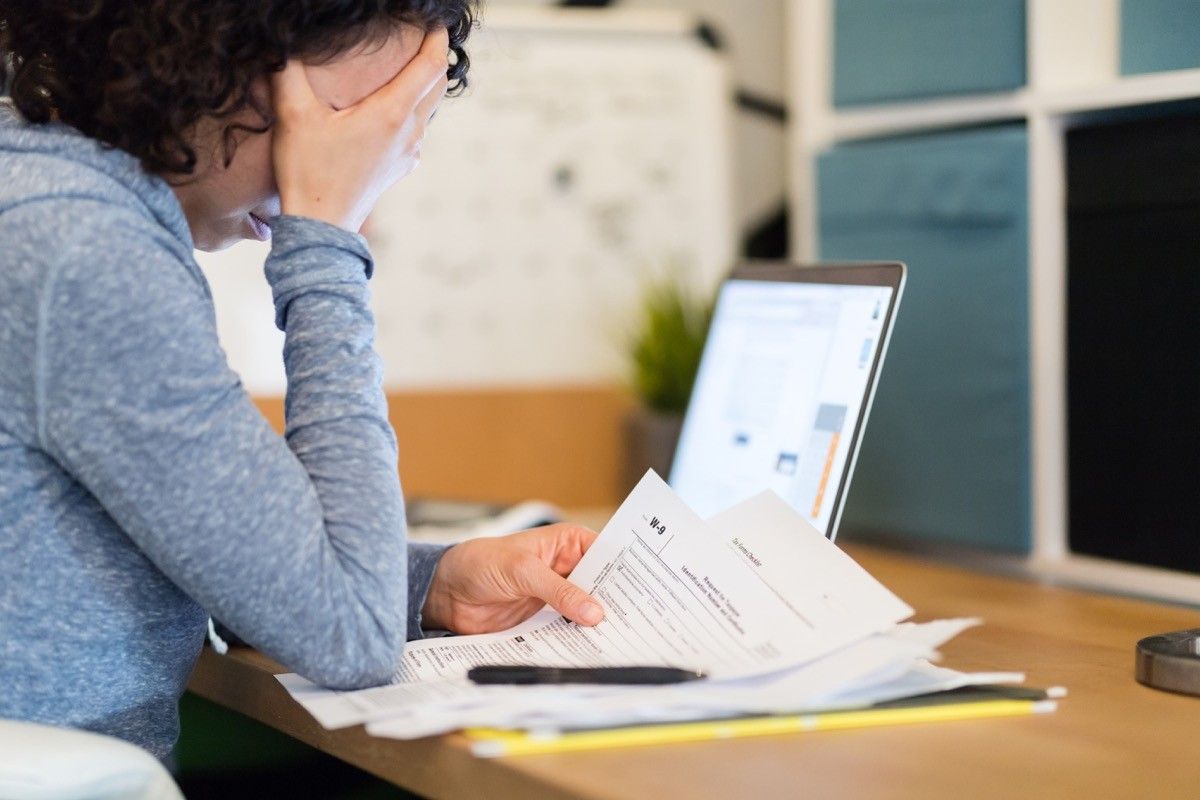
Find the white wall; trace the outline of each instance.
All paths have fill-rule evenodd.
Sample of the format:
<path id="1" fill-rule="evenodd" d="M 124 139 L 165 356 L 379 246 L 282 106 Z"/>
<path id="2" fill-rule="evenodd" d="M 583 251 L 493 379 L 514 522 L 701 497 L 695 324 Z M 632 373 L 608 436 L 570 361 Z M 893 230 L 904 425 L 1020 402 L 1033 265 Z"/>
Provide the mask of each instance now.
<path id="1" fill-rule="evenodd" d="M 367 232 L 378 264 L 372 289 L 378 324 L 377 344 L 390 388 L 608 383 L 625 378 L 628 368 L 624 341 L 647 278 L 670 267 L 695 288 L 710 289 L 736 260 L 738 223 L 731 172 L 731 83 L 727 59 L 692 36 L 688 15 L 674 10 L 631 9 L 612 15 L 494 8 L 472 46 L 477 71 L 467 98 L 444 103 L 420 169 L 382 199 Z M 201 260 L 213 286 L 221 338 L 233 366 L 253 394 L 279 394 L 284 390 L 279 334 L 271 326 L 270 296 L 260 270 L 266 247 L 249 243 Z M 764 195 L 763 205 L 769 210 L 780 198 Z M 462 236 L 464 220 L 470 218 L 471 236 Z"/>
<path id="2" fill-rule="evenodd" d="M 691 12 L 718 30 L 731 57 L 734 82 L 741 88 L 782 104 L 786 95 L 785 49 L 786 41 L 785 0 L 622 0 L 617 5 L 630 8 L 669 8 Z M 786 197 L 786 130 L 783 124 L 749 113 L 738 113 L 735 122 L 735 207 L 740 231 L 757 223 L 776 210 Z M 555 4 L 530 0 L 483 0 L 485 17 L 489 6 L 522 6 Z"/>

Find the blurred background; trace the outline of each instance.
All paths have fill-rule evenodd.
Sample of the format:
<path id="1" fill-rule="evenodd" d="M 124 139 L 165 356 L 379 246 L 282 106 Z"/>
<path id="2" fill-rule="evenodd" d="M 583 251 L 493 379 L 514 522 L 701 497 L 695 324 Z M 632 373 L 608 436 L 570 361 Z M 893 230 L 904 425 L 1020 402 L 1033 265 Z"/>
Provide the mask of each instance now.
<path id="1" fill-rule="evenodd" d="M 406 493 L 510 503 L 537 497 L 571 508 L 605 507 L 621 499 L 647 463 L 661 462 L 686 401 L 699 318 L 720 278 L 740 259 L 899 259 L 910 264 L 910 280 L 847 508 L 845 531 L 1031 556 L 1064 569 L 1102 570 L 1090 557 L 1196 572 L 1200 556 L 1192 537 L 1200 443 L 1197 343 L 1187 301 L 1196 299 L 1197 98 L 1200 94 L 1200 2 L 1193 0 L 643 0 L 560 4 L 489 0 L 471 42 L 471 87 L 445 104 L 427 140 L 422 167 L 385 197 L 365 230 L 378 260 L 374 302 Z M 269 417 L 280 421 L 285 382 L 261 264 L 266 247 L 248 244 L 202 259 L 216 291 L 220 328 L 231 362 Z M 658 362 L 635 358 L 648 336 L 661 338 Z"/>
<path id="2" fill-rule="evenodd" d="M 472 41 L 471 89 L 445 104 L 426 142 L 422 167 L 384 198 L 366 230 L 378 260 L 373 297 L 406 494 L 510 502 L 537 497 L 574 509 L 610 507 L 623 497 L 639 470 L 669 455 L 711 291 L 740 258 L 907 261 L 909 281 L 847 505 L 843 536 L 873 538 L 955 557 L 989 557 L 1045 577 L 1199 602 L 1200 342 L 1194 320 L 1200 280 L 1200 0 L 667 0 L 558 4 L 489 0 Z M 220 329 L 231 361 L 270 419 L 281 421 L 284 382 L 259 245 L 201 258 L 216 292 Z M 181 763 L 213 766 L 198 743 L 185 726 Z M 659 355 L 643 356 L 648 336 Z"/>

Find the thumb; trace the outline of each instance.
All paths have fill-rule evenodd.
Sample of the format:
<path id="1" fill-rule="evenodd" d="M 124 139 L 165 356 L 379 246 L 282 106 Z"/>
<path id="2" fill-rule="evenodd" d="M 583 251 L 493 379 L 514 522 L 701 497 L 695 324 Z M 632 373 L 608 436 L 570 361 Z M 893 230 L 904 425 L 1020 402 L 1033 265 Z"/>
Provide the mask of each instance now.
<path id="1" fill-rule="evenodd" d="M 533 568 L 533 573 L 529 579 L 529 590 L 532 595 L 548 603 L 558 612 L 571 621 L 588 626 L 597 625 L 604 617 L 604 611 L 598 602 L 580 588 L 557 574 L 549 567 L 539 561 Z"/>

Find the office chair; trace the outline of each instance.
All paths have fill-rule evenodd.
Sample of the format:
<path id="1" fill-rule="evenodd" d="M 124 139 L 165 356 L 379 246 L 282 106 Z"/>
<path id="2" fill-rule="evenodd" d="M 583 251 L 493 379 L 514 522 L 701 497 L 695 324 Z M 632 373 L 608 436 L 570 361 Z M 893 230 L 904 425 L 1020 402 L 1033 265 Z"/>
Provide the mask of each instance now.
<path id="1" fill-rule="evenodd" d="M 183 800 L 183 796 L 162 764 L 150 754 L 134 745 L 111 737 L 75 730 L 0 719 L 0 800 Z"/>

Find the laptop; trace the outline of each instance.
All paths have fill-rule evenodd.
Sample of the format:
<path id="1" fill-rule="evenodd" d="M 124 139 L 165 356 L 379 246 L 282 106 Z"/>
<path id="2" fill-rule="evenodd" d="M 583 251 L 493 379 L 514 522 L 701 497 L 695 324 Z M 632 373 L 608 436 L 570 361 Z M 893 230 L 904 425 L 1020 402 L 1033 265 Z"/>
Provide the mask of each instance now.
<path id="1" fill-rule="evenodd" d="M 830 539 L 835 537 L 907 272 L 901 263 L 862 263 L 801 266 L 780 262 L 750 262 L 738 267 L 720 287 L 711 324 L 667 483 L 702 517 L 710 516 L 766 489 L 773 489 Z M 562 519 L 555 507 L 532 501 L 505 508 L 478 504 L 420 500 L 410 504 L 410 534 L 414 539 L 445 542 L 507 533 Z"/>
<path id="2" fill-rule="evenodd" d="M 668 481 L 674 490 L 702 517 L 707 517 L 766 489 L 773 489 L 830 539 L 835 538 L 905 280 L 906 267 L 899 263 L 858 263 L 804 267 L 781 263 L 748 263 L 736 269 L 720 288 L 711 325 Z"/>

